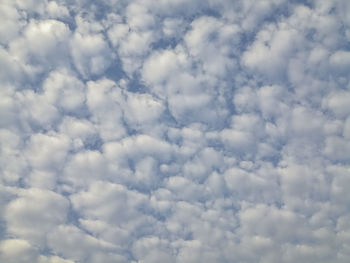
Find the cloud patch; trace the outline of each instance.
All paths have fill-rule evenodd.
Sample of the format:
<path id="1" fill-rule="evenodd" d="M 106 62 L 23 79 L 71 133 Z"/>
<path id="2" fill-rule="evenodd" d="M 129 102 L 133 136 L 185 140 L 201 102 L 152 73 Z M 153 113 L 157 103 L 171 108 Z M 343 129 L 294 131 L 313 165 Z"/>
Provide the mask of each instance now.
<path id="1" fill-rule="evenodd" d="M 328 1 L 196 1 L 122 1 L 106 0 L 97 4 L 90 1 L 4 1 L 0 5 L 0 15 L 3 19 L 0 30 L 0 198 L 0 262 L 74 263 L 123 262 L 264 262 L 347 263 L 350 255 L 349 206 L 350 107 L 349 76 L 350 6 L 346 0 Z"/>

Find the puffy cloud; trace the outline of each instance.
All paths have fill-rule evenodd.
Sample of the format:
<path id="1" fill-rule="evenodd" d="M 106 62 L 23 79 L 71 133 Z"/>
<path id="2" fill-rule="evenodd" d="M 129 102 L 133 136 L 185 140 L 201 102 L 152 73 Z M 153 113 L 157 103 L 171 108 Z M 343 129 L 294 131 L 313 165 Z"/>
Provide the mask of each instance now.
<path id="1" fill-rule="evenodd" d="M 69 72 L 64 71 L 52 72 L 50 74 L 43 84 L 43 95 L 45 98 L 44 100 L 48 102 L 65 111 L 74 113 L 81 109 L 85 101 L 85 86 L 80 80 L 73 76 L 70 76 Z"/>
<path id="2" fill-rule="evenodd" d="M 119 139 L 123 137 L 126 133 L 125 128 L 122 123 L 123 121 L 123 115 L 122 110 L 118 102 L 122 96 L 121 91 L 118 86 L 116 86 L 114 82 L 104 79 L 97 82 L 89 82 L 88 87 L 86 101 L 89 111 L 91 114 L 91 120 L 98 125 L 97 127 L 101 138 L 106 141 L 111 140 Z"/>
<path id="3" fill-rule="evenodd" d="M 72 156 L 65 166 L 64 171 L 64 175 L 62 179 L 64 182 L 72 185 L 78 187 L 87 186 L 94 182 L 94 180 L 98 179 L 105 176 L 106 172 L 106 162 L 101 153 L 97 151 L 88 150 L 86 151 L 81 151 Z"/>
<path id="4" fill-rule="evenodd" d="M 0 29 L 1 44 L 6 44 L 10 41 L 17 37 L 19 32 L 21 29 L 26 23 L 23 16 L 21 16 L 21 11 L 17 10 L 15 6 L 10 3 L 10 1 L 3 1 L 0 6 L 0 11 L 1 15 L 4 19 L 4 23 L 1 24 Z"/>
<path id="5" fill-rule="evenodd" d="M 62 65 L 65 61 L 66 57 L 56 55 L 58 54 L 67 52 L 67 42 L 70 35 L 70 31 L 68 26 L 62 22 L 55 20 L 38 20 L 30 20 L 23 33 L 23 37 L 17 38 L 10 42 L 9 49 L 13 58 L 20 61 L 25 64 L 29 64 L 37 71 L 44 71 L 46 66 L 50 66 L 51 68 L 57 65 Z"/>
<path id="6" fill-rule="evenodd" d="M 167 101 L 169 111 L 178 122 L 183 122 L 188 123 L 200 121 L 206 123 L 212 123 L 219 122 L 227 113 L 227 109 L 224 108 L 225 100 L 218 91 L 214 90 L 212 85 L 217 84 L 215 80 L 202 74 L 198 74 L 193 68 L 194 61 L 191 61 L 190 54 L 186 54 L 185 50 L 181 47 L 178 47 L 174 50 L 166 50 L 155 54 L 149 57 L 145 63 L 142 71 L 144 80 L 149 83 L 152 90 L 158 96 Z"/>
<path id="7" fill-rule="evenodd" d="M 47 234 L 58 224 L 64 223 L 66 220 L 69 203 L 65 198 L 53 192 L 34 188 L 27 190 L 23 190 L 19 193 L 19 197 L 10 202 L 5 209 L 5 217 L 7 221 L 7 226 L 8 232 L 22 238 L 29 240 L 32 244 L 44 247 L 47 241 Z"/>
<path id="8" fill-rule="evenodd" d="M 69 148 L 70 144 L 69 138 L 61 134 L 51 134 L 53 135 L 39 133 L 31 135 L 30 141 L 25 151 L 27 159 L 32 167 L 46 169 L 61 169 L 65 162 L 65 159 L 68 153 Z"/>
<path id="9" fill-rule="evenodd" d="M 350 255 L 349 205 L 350 108 L 349 75 L 350 6 L 346 0 L 326 1 L 317 0 L 288 2 L 279 0 L 245 1 L 106 0 L 95 3 L 89 0 L 73 1 L 62 0 L 16 1 L 5 0 L 0 3 L 0 15 L 3 19 L 0 30 L 0 212 L 0 261 L 49 263 L 96 262 L 269 262 L 324 262 L 347 263 Z"/>
<path id="10" fill-rule="evenodd" d="M 148 94 L 139 94 L 127 93 L 125 104 L 125 119 L 128 124 L 135 129 L 139 127 L 151 125 L 157 123 L 165 109 L 164 104 L 161 100 L 159 100 Z M 145 128 L 145 133 L 147 130 Z"/>
<path id="11" fill-rule="evenodd" d="M 324 102 L 325 106 L 333 112 L 335 116 L 342 119 L 343 118 L 349 116 L 350 112 L 350 108 L 348 102 L 347 104 L 349 97 L 350 99 L 350 93 L 346 91 L 340 90 L 333 93 L 329 94 L 329 96 L 325 98 Z"/>
<path id="12" fill-rule="evenodd" d="M 242 58 L 242 63 L 249 68 L 272 79 L 279 79 L 283 78 L 286 71 L 286 66 L 288 66 L 288 59 L 291 58 L 302 41 L 297 31 L 292 28 L 288 28 L 286 25 L 282 24 L 280 28 L 275 28 L 275 25 L 268 25 L 266 29 L 261 30 L 256 37 L 256 39 L 253 43 L 243 55 Z"/>
<path id="13" fill-rule="evenodd" d="M 113 253 L 114 250 L 118 249 L 115 245 L 99 240 L 85 233 L 78 228 L 71 225 L 58 225 L 48 236 L 48 244 L 59 253 L 66 257 L 71 258 L 73 262 L 79 260 L 83 260 L 86 262 L 96 262 L 100 260 L 104 262 L 126 262 L 125 258 L 117 253 Z M 69 241 L 64 239 L 69 235 Z"/>
<path id="14" fill-rule="evenodd" d="M 38 253 L 36 249 L 32 247 L 28 241 L 21 239 L 7 239 L 9 240 L 5 240 L 0 243 L 0 257 L 3 261 L 11 263 L 28 262 L 34 262 L 38 260 Z"/>
<path id="15" fill-rule="evenodd" d="M 71 42 L 71 52 L 73 59 L 74 64 L 80 74 L 84 77 L 91 74 L 94 75 L 99 75 L 104 72 L 109 65 L 111 60 L 111 52 L 107 44 L 104 39 L 104 36 L 100 34 L 82 34 L 76 31 Z"/>
<path id="16" fill-rule="evenodd" d="M 73 205 L 81 212 L 84 217 L 95 219 L 102 219 L 108 223 L 117 225 L 130 224 L 134 220 L 138 220 L 138 216 L 139 212 L 136 210 L 140 209 L 147 204 L 147 197 L 139 193 L 132 191 L 130 191 L 123 186 L 118 184 L 113 184 L 106 182 L 98 181 L 91 184 L 89 191 L 81 192 L 76 194 L 71 197 Z M 100 193 L 100 198 L 96 200 L 96 193 Z M 101 192 L 103 188 L 103 195 Z"/>

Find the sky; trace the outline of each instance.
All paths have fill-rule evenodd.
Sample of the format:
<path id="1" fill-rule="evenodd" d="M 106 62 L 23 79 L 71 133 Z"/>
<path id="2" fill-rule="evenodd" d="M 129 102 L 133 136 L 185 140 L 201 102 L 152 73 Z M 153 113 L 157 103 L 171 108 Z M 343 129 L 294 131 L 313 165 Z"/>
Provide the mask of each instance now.
<path id="1" fill-rule="evenodd" d="M 350 1 L 346 0 L 129 0 L 0 0 L 0 216 L 0 262 L 13 263 L 155 263 L 212 263 L 349 263 L 350 252 Z"/>

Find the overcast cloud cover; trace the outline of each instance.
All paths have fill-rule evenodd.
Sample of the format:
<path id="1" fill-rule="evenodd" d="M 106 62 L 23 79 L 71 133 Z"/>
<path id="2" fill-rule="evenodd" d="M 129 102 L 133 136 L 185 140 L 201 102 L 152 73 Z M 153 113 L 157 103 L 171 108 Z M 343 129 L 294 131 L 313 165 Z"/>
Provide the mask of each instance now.
<path id="1" fill-rule="evenodd" d="M 0 263 L 79 263 L 160 262 L 307 263 L 349 263 L 350 253 L 350 0 L 190 0 L 75 0 L 0 0 L 0 169 Z"/>

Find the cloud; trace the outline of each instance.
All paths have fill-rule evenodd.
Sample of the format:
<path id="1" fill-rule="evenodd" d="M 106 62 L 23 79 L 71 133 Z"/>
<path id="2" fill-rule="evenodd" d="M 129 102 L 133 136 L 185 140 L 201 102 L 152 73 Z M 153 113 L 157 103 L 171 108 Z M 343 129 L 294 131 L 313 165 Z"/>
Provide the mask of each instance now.
<path id="1" fill-rule="evenodd" d="M 9 240 L 5 240 L 0 243 L 1 259 L 7 262 L 15 263 L 16 262 L 27 262 L 34 261 L 34 262 L 38 260 L 38 254 L 35 248 L 32 247 L 28 241 L 20 239 L 7 239 Z"/>
<path id="2" fill-rule="evenodd" d="M 243 1 L 105 0 L 97 4 L 92 1 L 43 0 L 39 1 L 5 0 L 0 3 L 0 67 L 0 246 L 0 262 L 70 263 L 77 262 L 237 262 L 254 263 L 328 262 L 347 263 L 350 256 L 349 207 L 350 106 L 349 79 L 350 6 L 346 0 L 328 1 Z"/>
<path id="3" fill-rule="evenodd" d="M 89 34 L 83 35 L 78 32 L 76 32 L 73 37 L 71 43 L 71 52 L 73 59 L 74 64 L 80 74 L 84 77 L 91 74 L 94 75 L 99 75 L 109 66 L 110 60 L 110 53 L 109 48 L 104 39 L 103 35 L 97 34 Z"/>
<path id="4" fill-rule="evenodd" d="M 63 70 L 62 72 L 51 72 L 47 79 L 45 81 L 43 85 L 43 95 L 45 98 L 44 100 L 67 112 L 76 113 L 83 107 L 85 99 L 85 93 L 84 91 L 85 87 L 83 83 L 78 79 L 70 74 L 70 73 Z"/>
<path id="5" fill-rule="evenodd" d="M 9 50 L 13 58 L 21 62 L 22 64 L 27 65 L 30 71 L 39 72 L 46 71 L 45 66 L 48 65 L 52 66 L 64 63 L 65 56 L 56 56 L 58 54 L 67 52 L 67 40 L 69 39 L 70 31 L 67 25 L 62 22 L 55 20 L 44 20 L 38 21 L 31 19 L 23 31 L 23 37 L 17 38 L 9 43 Z"/>
<path id="6" fill-rule="evenodd" d="M 19 197 L 10 202 L 7 206 L 5 212 L 5 218 L 8 223 L 7 228 L 8 233 L 24 238 L 36 246 L 45 247 L 47 235 L 48 232 L 55 226 L 66 221 L 67 212 L 69 203 L 65 198 L 60 195 L 50 191 L 34 188 L 22 191 L 22 193 L 19 193 Z M 45 214 L 41 212 L 45 210 Z"/>

